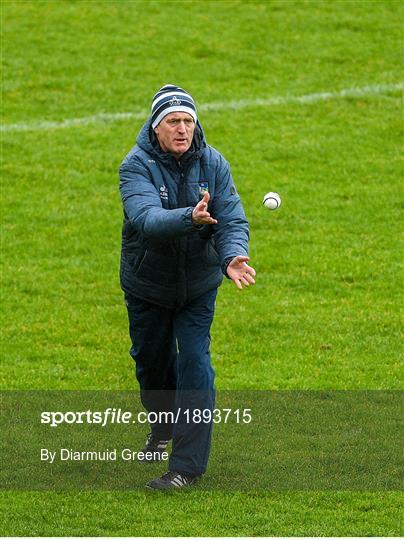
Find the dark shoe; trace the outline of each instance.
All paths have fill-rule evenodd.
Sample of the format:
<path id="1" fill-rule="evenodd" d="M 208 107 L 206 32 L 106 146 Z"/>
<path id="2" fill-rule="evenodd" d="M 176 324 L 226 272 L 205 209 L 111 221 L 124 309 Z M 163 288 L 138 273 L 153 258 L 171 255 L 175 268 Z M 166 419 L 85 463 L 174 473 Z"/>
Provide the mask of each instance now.
<path id="1" fill-rule="evenodd" d="M 142 463 L 150 463 L 157 462 L 162 460 L 162 453 L 166 450 L 169 440 L 163 440 L 158 438 L 151 433 L 149 433 L 144 447 L 141 452 L 141 456 L 138 455 L 138 461 Z"/>
<path id="2" fill-rule="evenodd" d="M 157 490 L 166 491 L 164 490 L 181 489 L 190 486 L 196 482 L 197 478 L 186 474 L 173 471 L 169 471 L 160 477 L 153 480 L 147 483 L 146 487 L 150 489 Z"/>

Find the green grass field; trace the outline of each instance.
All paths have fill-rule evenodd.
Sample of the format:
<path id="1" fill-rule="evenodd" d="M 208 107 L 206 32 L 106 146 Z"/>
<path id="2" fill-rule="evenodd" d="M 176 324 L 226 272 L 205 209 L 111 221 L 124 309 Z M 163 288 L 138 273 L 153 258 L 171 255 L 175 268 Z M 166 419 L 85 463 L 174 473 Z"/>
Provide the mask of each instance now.
<path id="1" fill-rule="evenodd" d="M 161 85 L 172 81 L 194 94 L 208 141 L 228 159 L 251 226 L 250 261 L 257 271 L 257 286 L 239 293 L 229 281 L 220 290 L 213 330 L 212 353 L 219 389 L 402 389 L 400 357 L 400 250 L 398 244 L 402 139 L 403 37 L 404 3 L 393 0 L 244 2 L 240 1 L 1 1 L 2 48 L 2 350 L 1 389 L 135 389 L 125 310 L 119 284 L 120 229 L 122 217 L 117 170 L 146 117 L 152 96 Z M 301 535 L 392 536 L 400 534 L 400 492 L 242 492 L 195 491 L 164 496 L 140 492 L 63 492 L 1 492 L 1 535 L 83 536 L 242 536 Z M 270 213 L 261 206 L 266 191 L 278 191 L 284 200 L 279 211 Z M 91 118 L 100 113 L 131 113 L 134 118 Z M 294 99 L 329 92 L 328 98 Z M 81 123 L 60 123 L 90 117 Z"/>

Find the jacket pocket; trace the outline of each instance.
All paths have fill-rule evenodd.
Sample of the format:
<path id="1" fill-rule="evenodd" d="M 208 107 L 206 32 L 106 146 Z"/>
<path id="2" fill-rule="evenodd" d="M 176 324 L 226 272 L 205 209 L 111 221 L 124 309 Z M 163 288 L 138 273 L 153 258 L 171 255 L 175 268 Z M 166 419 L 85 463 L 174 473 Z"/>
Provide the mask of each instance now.
<path id="1" fill-rule="evenodd" d="M 139 253 L 138 257 L 136 258 L 134 262 L 133 268 L 135 275 L 139 271 L 147 255 L 147 250 L 146 248 L 142 248 L 142 249 Z"/>
<path id="2" fill-rule="evenodd" d="M 219 257 L 218 253 L 215 246 L 214 241 L 210 238 L 207 243 L 207 266 L 220 266 Z"/>
<path id="3" fill-rule="evenodd" d="M 143 280 L 156 284 L 163 285 L 173 285 L 177 280 L 177 275 L 179 270 L 178 265 L 178 258 L 171 255 L 165 255 L 161 252 L 151 248 L 147 249 L 139 264 L 135 273 L 136 277 Z"/>

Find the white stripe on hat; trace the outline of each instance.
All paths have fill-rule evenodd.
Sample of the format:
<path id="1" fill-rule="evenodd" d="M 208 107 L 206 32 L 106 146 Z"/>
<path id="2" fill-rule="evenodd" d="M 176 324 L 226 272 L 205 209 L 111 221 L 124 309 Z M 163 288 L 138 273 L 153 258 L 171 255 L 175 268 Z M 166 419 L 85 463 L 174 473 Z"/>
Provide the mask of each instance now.
<path id="1" fill-rule="evenodd" d="M 161 121 L 164 117 L 171 113 L 176 112 L 183 112 L 187 113 L 191 115 L 195 123 L 196 123 L 197 119 L 196 115 L 195 110 L 185 105 L 179 105 L 177 106 L 169 107 L 163 110 L 152 123 L 152 127 L 155 128 Z"/>
<path id="2" fill-rule="evenodd" d="M 159 102 L 163 99 L 167 97 L 176 97 L 180 96 L 187 97 L 190 102 L 194 103 L 194 101 L 191 95 L 185 92 L 175 92 L 171 91 L 163 94 L 153 101 L 152 106 L 152 111 Z"/>

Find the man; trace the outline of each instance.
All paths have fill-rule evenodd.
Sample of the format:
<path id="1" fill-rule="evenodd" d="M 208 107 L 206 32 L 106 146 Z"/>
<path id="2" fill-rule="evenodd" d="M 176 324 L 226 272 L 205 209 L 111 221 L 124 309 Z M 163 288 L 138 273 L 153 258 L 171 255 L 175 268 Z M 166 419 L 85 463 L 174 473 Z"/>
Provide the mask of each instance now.
<path id="1" fill-rule="evenodd" d="M 213 320 L 216 292 L 225 274 L 240 289 L 254 283 L 255 270 L 248 265 L 248 224 L 226 160 L 206 143 L 193 98 L 183 88 L 165 84 L 152 99 L 151 116 L 141 130 L 136 144 L 123 161 L 120 168 L 120 190 L 124 211 L 120 275 L 129 317 L 129 328 L 132 345 L 130 352 L 136 364 L 136 376 L 139 382 L 142 402 L 147 411 L 157 414 L 171 412 L 171 419 L 153 423 L 144 450 L 152 452 L 155 459 L 160 458 L 169 441 L 173 440 L 168 473 L 148 483 L 147 487 L 160 490 L 177 489 L 192 484 L 206 469 L 210 449 L 212 422 L 196 422 L 193 414 L 196 410 L 213 411 L 215 398 L 214 373 L 210 360 L 210 328 Z"/>

